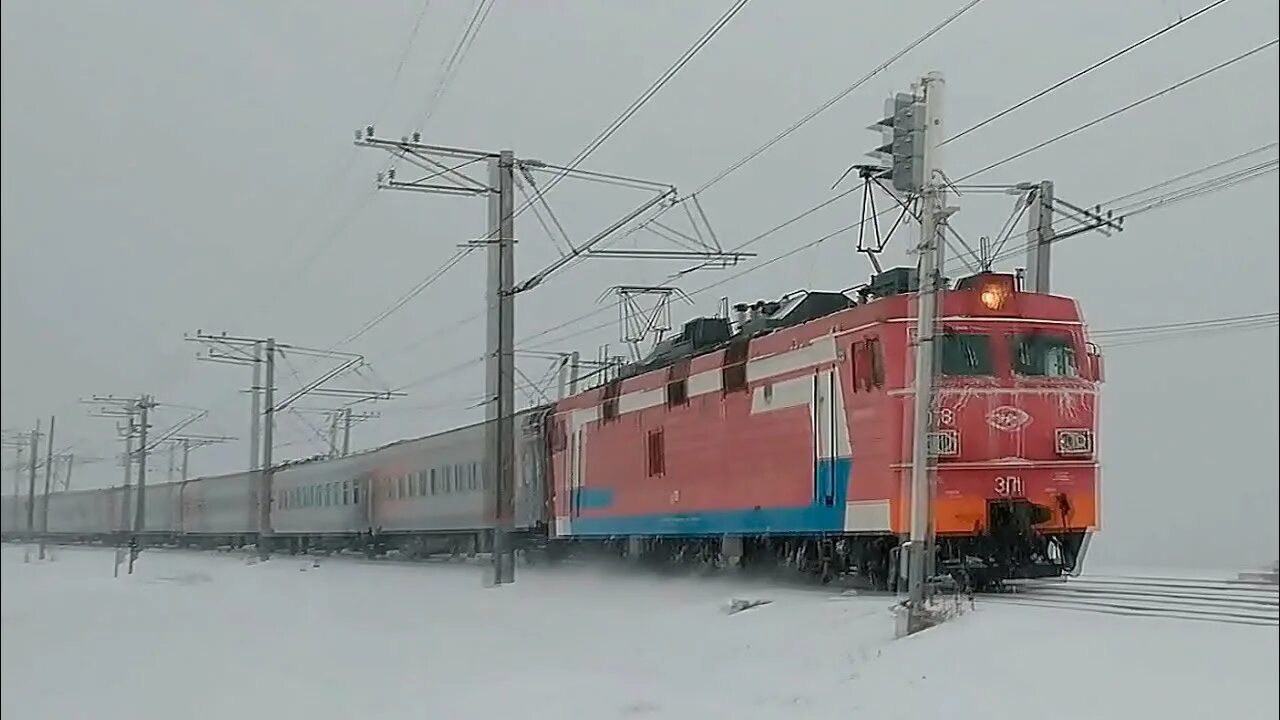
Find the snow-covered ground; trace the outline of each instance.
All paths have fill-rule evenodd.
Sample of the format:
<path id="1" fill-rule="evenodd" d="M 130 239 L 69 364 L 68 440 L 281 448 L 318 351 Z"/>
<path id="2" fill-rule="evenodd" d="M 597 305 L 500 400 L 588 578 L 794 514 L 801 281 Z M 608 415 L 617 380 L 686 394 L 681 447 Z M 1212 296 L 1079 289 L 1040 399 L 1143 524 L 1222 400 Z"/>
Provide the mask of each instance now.
<path id="1" fill-rule="evenodd" d="M 979 603 L 975 611 L 919 635 L 895 642 L 888 599 L 716 579 L 670 578 L 579 569 L 522 569 L 516 586 L 485 589 L 479 567 L 464 565 L 415 565 L 333 560 L 316 567 L 296 557 L 249 565 L 243 556 L 157 551 L 142 555 L 136 575 L 113 580 L 111 551 L 61 548 L 53 562 L 24 564 L 19 548 L 5 547 L 2 554 L 0 704 L 4 720 L 270 718 L 326 719 L 609 718 L 1036 718 L 1161 718 L 1273 718 L 1277 717 L 1278 629 Z M 734 598 L 768 598 L 772 603 L 731 615 L 722 610 Z"/>

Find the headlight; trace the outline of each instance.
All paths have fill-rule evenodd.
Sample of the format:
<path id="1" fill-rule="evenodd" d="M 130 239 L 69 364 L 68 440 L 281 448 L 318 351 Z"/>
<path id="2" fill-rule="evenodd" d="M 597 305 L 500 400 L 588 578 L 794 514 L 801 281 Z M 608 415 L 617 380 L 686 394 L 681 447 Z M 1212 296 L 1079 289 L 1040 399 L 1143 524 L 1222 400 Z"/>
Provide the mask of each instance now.
<path id="1" fill-rule="evenodd" d="M 1092 455 L 1094 451 L 1092 431 L 1084 429 L 1057 429 L 1056 434 L 1056 446 L 1058 454 L 1071 456 L 1086 455 Z"/>
<path id="2" fill-rule="evenodd" d="M 993 311 L 998 311 L 1003 307 L 1008 296 L 1007 290 L 1003 285 L 992 283 L 987 285 L 981 290 L 980 295 L 981 302 L 989 309 Z"/>

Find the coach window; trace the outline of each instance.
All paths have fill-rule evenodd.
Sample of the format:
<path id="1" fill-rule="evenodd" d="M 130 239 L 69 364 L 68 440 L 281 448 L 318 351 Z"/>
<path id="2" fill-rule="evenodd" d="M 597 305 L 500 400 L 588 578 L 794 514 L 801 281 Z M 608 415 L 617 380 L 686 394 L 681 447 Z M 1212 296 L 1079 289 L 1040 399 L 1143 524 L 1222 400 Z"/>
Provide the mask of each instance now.
<path id="1" fill-rule="evenodd" d="M 1034 332 L 1015 334 L 1012 339 L 1012 356 L 1013 370 L 1017 375 L 1052 377 L 1076 377 L 1078 374 L 1072 338 L 1068 334 Z"/>
<path id="2" fill-rule="evenodd" d="M 945 332 L 941 337 L 941 374 L 953 376 L 986 376 L 995 375 L 991 356 L 990 339 L 987 335 L 967 333 Z"/>
<path id="3" fill-rule="evenodd" d="M 350 505 L 350 480 L 341 482 L 342 490 L 341 505 Z"/>
<path id="4" fill-rule="evenodd" d="M 402 499 L 409 496 L 408 489 L 408 476 L 406 475 L 400 477 L 399 481 L 400 491 L 400 496 Z"/>
<path id="5" fill-rule="evenodd" d="M 435 468 L 431 468 L 429 471 L 430 494 L 433 495 L 437 494 L 437 474 Z"/>

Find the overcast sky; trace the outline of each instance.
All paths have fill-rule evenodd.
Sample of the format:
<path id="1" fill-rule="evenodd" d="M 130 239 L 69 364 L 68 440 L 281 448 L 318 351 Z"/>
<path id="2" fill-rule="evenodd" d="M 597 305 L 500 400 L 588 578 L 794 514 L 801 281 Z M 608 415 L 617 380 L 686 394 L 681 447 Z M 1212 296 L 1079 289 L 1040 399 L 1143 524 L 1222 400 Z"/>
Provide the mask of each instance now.
<path id="1" fill-rule="evenodd" d="M 374 191 L 385 154 L 351 147 L 352 130 L 372 122 L 388 137 L 422 129 L 426 140 L 566 163 L 721 15 L 730 2 L 497 2 L 444 94 L 432 105 L 442 66 L 472 12 L 469 0 L 434 0 L 409 45 L 421 0 L 176 3 L 8 0 L 3 5 L 3 353 L 2 424 L 19 430 L 56 413 L 58 442 L 90 457 L 120 452 L 110 421 L 88 417 L 78 397 L 153 393 L 160 402 L 208 408 L 201 432 L 247 436 L 249 369 L 196 362 L 182 334 L 204 328 L 326 349 L 360 327 L 485 229 L 483 200 Z M 1119 347 L 1108 354 L 1103 419 L 1105 531 L 1094 548 L 1107 561 L 1231 565 L 1274 558 L 1277 544 L 1277 337 L 1274 328 Z M 832 196 L 831 184 L 879 140 L 864 127 L 880 117 L 884 98 L 932 69 L 947 76 L 946 126 L 958 131 L 1205 5 L 1209 0 L 1047 3 L 988 0 L 702 197 L 721 242 L 734 245 Z M 755 0 L 582 167 L 674 184 L 690 191 L 861 76 L 959 7 L 962 0 L 803 3 Z M 1274 172 L 1254 182 L 1135 217 L 1121 235 L 1083 235 L 1055 247 L 1055 291 L 1078 297 L 1093 328 L 1104 329 L 1274 311 L 1277 307 L 1277 180 Z M 1277 139 L 1277 53 L 1273 47 L 1200 81 L 984 175 L 984 183 L 1053 179 L 1060 197 L 1085 205 L 1107 200 Z M 946 148 L 944 167 L 956 178 L 1275 38 L 1278 7 L 1268 0 L 1234 0 Z M 484 261 L 478 252 L 351 345 L 392 385 L 406 384 L 480 355 L 483 305 Z M 699 295 L 676 318 L 714 312 L 720 296 L 753 301 L 798 288 L 841 289 L 865 281 L 871 269 L 847 233 Z M 382 406 L 383 417 L 357 427 L 353 445 L 362 448 L 475 420 L 484 378 L 475 363 Z M 612 284 L 656 282 L 680 266 L 592 260 L 519 299 L 518 339 L 589 312 Z M 585 238 L 645 198 L 643 194 L 565 182 L 551 193 L 552 206 L 575 239 Z M 858 219 L 856 194 L 758 243 L 763 260 Z M 589 354 L 618 335 L 602 313 L 528 344 Z M 1010 209 L 1011 198 L 967 195 L 953 224 L 970 239 L 994 234 Z M 528 215 L 519 218 L 518 276 L 526 277 L 554 257 L 554 247 Z M 193 454 L 193 475 L 240 470 L 249 454 L 243 440 Z M 311 428 L 288 415 L 279 424 L 279 457 L 309 456 L 324 449 Z M 118 483 L 120 468 L 105 462 L 75 468 L 79 487 Z M 324 367 L 299 359 L 279 377 L 286 392 Z M 710 271 L 686 278 L 689 291 L 720 279 Z M 886 264 L 905 261 L 903 236 L 888 249 Z M 533 377 L 547 366 L 532 358 L 520 364 Z M 182 416 L 166 408 L 161 424 Z"/>

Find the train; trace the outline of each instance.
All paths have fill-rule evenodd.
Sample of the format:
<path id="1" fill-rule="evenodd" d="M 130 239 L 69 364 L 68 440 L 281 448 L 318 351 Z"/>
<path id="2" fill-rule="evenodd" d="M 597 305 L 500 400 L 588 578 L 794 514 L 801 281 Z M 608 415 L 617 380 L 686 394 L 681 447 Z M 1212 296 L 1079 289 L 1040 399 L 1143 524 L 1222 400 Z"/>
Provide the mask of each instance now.
<path id="1" fill-rule="evenodd" d="M 808 291 L 734 306 L 734 316 L 692 318 L 643 358 L 514 417 L 515 486 L 508 517 L 498 517 L 483 422 L 340 457 L 273 467 L 269 514 L 275 544 L 294 552 L 357 551 L 421 555 L 488 552 L 499 522 L 528 557 L 560 557 L 579 550 L 602 550 L 639 560 L 739 567 L 786 567 L 824 580 L 853 575 L 883 589 L 900 581 L 901 549 L 909 533 L 918 276 L 911 267 L 878 273 L 855 293 Z M 932 470 L 932 569 L 972 587 L 1078 572 L 1101 517 L 1097 411 L 1104 364 L 1075 299 L 1023 289 L 1019 275 L 987 271 L 944 284 L 933 341 L 937 376 L 927 444 Z M 247 545 L 257 542 L 260 472 L 242 472 L 147 487 L 140 537 L 149 542 L 195 545 Z M 131 508 L 126 487 L 56 493 L 49 500 L 47 535 L 85 542 L 120 540 Z M 7 537 L 22 534 L 25 499 L 9 497 L 1 513 Z"/>

